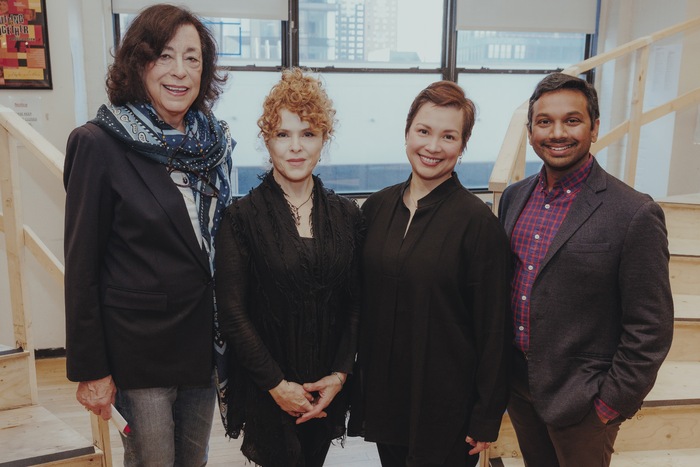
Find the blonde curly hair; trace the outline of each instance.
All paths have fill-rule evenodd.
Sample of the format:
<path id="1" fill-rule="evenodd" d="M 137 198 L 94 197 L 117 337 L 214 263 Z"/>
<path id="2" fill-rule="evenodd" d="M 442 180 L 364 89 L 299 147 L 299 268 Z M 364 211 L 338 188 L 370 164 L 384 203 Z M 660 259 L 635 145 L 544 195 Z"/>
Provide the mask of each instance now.
<path id="1" fill-rule="evenodd" d="M 321 131 L 324 143 L 333 135 L 336 111 L 333 107 L 333 102 L 328 96 L 321 81 L 309 75 L 299 68 L 295 67 L 283 71 L 281 79 L 278 83 L 274 85 L 263 103 L 263 113 L 256 123 L 260 129 L 259 134 L 267 144 L 274 136 L 281 123 L 280 110 L 285 109 L 292 113 L 297 114 L 302 121 L 309 123 L 311 129 Z"/>

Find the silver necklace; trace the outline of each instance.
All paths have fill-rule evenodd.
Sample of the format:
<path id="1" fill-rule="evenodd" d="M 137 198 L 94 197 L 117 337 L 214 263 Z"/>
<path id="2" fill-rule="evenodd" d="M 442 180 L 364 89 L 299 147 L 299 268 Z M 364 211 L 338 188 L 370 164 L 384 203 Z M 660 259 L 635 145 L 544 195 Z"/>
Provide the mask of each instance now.
<path id="1" fill-rule="evenodd" d="M 302 207 L 312 199 L 313 195 L 313 187 L 308 198 L 303 202 L 297 206 L 291 203 L 288 195 L 284 192 L 285 199 L 292 213 L 296 226 L 299 227 L 301 223 L 301 216 L 299 211 L 301 207 Z"/>

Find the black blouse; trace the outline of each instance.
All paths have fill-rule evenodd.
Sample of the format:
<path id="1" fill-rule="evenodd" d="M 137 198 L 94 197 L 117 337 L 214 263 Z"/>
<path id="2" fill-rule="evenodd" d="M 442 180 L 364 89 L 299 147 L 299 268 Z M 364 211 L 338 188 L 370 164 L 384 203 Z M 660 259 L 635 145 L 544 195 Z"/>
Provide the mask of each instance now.
<path id="1" fill-rule="evenodd" d="M 285 465 L 298 454 L 294 419 L 279 408 L 268 392 L 283 379 L 299 383 L 314 382 L 334 371 L 351 373 L 355 359 L 359 310 L 358 249 L 361 232 L 361 215 L 355 203 L 324 188 L 320 180 L 314 176 L 312 220 L 313 238 L 300 238 L 283 193 L 270 171 L 260 185 L 228 208 L 217 237 L 216 276 L 216 295 L 222 332 L 233 349 L 233 362 L 229 372 L 231 390 L 227 398 L 229 435 L 235 437 L 244 430 L 243 452 L 250 460 L 263 465 Z M 326 410 L 328 417 L 307 422 L 325 424 L 328 440 L 343 436 L 348 399 L 345 390 L 340 392 Z"/>
<path id="2" fill-rule="evenodd" d="M 353 402 L 350 434 L 365 434 L 367 440 L 408 447 L 410 456 L 418 463 L 439 465 L 459 437 L 464 438 L 466 432 L 478 441 L 495 441 L 507 398 L 506 369 L 507 349 L 510 343 L 509 296 L 509 244 L 502 227 L 486 205 L 462 186 L 454 175 L 421 199 L 408 229 L 409 211 L 403 203 L 403 193 L 410 181 L 390 187 L 369 197 L 362 208 L 368 226 L 363 255 L 364 300 L 358 361 L 363 379 L 362 392 Z"/>

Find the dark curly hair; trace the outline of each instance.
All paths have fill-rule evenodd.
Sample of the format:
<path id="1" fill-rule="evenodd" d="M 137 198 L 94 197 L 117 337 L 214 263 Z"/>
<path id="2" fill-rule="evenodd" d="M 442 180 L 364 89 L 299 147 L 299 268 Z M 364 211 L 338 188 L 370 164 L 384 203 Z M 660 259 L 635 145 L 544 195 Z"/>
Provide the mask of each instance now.
<path id="1" fill-rule="evenodd" d="M 109 100 L 113 105 L 122 105 L 149 101 L 143 77 L 148 65 L 156 60 L 181 26 L 190 24 L 195 27 L 200 38 L 202 50 L 202 73 L 199 94 L 191 106 L 197 110 L 208 111 L 222 93 L 227 77 L 219 74 L 216 69 L 217 53 L 216 43 L 211 33 L 197 16 L 185 8 L 164 4 L 156 4 L 145 9 L 134 19 L 116 50 L 113 63 L 109 67 L 106 82 L 106 87 Z"/>

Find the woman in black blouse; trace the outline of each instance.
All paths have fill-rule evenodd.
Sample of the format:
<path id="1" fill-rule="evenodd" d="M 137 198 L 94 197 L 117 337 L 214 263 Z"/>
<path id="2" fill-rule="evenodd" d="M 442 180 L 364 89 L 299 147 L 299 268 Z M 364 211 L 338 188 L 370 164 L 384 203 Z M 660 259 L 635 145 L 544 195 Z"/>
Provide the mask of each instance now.
<path id="1" fill-rule="evenodd" d="M 509 321 L 509 243 L 498 221 L 485 204 L 461 185 L 453 170 L 465 148 L 475 120 L 475 107 L 458 85 L 443 80 L 427 87 L 415 98 L 408 115 L 405 132 L 407 155 L 413 171 L 407 181 L 371 195 L 361 207 L 368 227 L 362 258 L 365 301 L 358 359 L 363 381 L 361 394 L 353 405 L 349 434 L 364 434 L 367 441 L 376 441 L 383 466 L 475 466 L 480 452 L 496 439 L 507 399 L 506 368 Z"/>
<path id="2" fill-rule="evenodd" d="M 219 316 L 222 331 L 233 349 L 235 363 L 230 374 L 231 392 L 228 399 L 228 434 L 237 438 L 242 428 L 244 436 L 241 450 L 248 459 L 262 466 L 322 466 L 332 440 L 344 436 L 347 399 L 343 386 L 353 366 L 356 349 L 358 317 L 358 242 L 360 214 L 356 204 L 324 188 L 319 178 L 312 175 L 325 144 L 333 133 L 335 111 L 320 82 L 297 69 L 285 71 L 264 102 L 264 110 L 258 124 L 270 156 L 272 168 L 263 178 L 261 184 L 227 210 L 217 241 L 216 281 Z"/>

